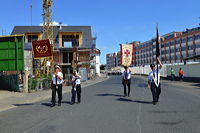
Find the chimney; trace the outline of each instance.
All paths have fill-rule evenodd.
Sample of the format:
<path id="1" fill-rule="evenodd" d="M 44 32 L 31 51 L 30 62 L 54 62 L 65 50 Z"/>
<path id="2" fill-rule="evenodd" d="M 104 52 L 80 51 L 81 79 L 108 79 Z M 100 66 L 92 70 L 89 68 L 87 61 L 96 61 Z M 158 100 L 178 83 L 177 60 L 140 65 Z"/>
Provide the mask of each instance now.
<path id="1" fill-rule="evenodd" d="M 62 22 L 59 22 L 59 30 L 62 30 Z"/>

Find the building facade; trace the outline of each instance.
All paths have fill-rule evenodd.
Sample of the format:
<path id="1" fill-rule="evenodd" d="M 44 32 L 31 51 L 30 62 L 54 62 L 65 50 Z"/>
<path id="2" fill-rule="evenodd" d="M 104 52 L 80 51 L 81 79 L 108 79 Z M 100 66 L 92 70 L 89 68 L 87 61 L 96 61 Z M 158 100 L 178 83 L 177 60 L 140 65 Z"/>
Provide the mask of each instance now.
<path id="1" fill-rule="evenodd" d="M 90 26 L 53 26 L 54 50 L 53 54 L 54 60 L 54 64 L 57 64 L 61 67 L 64 74 L 65 79 L 69 79 L 74 69 L 73 68 L 75 63 L 76 65 L 76 69 L 77 69 L 83 73 L 84 73 L 83 80 L 86 80 L 91 77 L 91 66 L 90 61 L 91 63 L 91 53 L 92 49 L 96 49 L 96 37 L 92 37 L 92 33 L 91 28 Z M 18 34 L 24 34 L 25 36 L 25 42 L 24 49 L 28 51 L 32 51 L 32 43 L 30 43 L 34 40 L 42 40 L 42 36 L 43 28 L 42 26 L 15 26 L 11 34 L 13 35 Z M 73 61 L 76 60 L 75 62 Z"/>
<path id="2" fill-rule="evenodd" d="M 160 37 L 160 54 L 163 64 L 183 63 L 184 62 L 184 58 L 194 56 L 200 54 L 200 27 L 196 27 L 198 28 L 188 29 L 183 32 L 172 32 L 168 34 L 164 35 Z M 135 44 L 135 51 L 134 66 L 141 66 L 148 65 L 152 63 L 155 63 L 156 59 L 156 38 L 154 38 L 152 39 L 142 43 Z M 200 60 L 189 60 L 192 62 L 196 62 Z"/>
<path id="3" fill-rule="evenodd" d="M 110 71 L 111 68 L 119 66 L 121 61 L 119 60 L 121 59 L 120 56 L 120 52 L 114 52 L 116 53 L 112 53 L 106 54 L 106 59 L 107 69 L 109 69 Z"/>

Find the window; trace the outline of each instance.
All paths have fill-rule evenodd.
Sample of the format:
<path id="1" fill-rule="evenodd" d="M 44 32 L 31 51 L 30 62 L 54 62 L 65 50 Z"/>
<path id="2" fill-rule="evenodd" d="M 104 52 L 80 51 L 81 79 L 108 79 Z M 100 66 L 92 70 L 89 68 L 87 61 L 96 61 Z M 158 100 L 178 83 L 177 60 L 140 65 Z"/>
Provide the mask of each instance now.
<path id="1" fill-rule="evenodd" d="M 191 36 L 189 37 L 188 38 L 188 42 L 193 41 L 193 37 Z"/>
<path id="2" fill-rule="evenodd" d="M 63 42 L 63 47 L 72 47 L 72 42 Z"/>
<path id="3" fill-rule="evenodd" d="M 186 46 L 184 46 L 183 48 L 182 46 L 182 51 L 186 51 Z"/>
<path id="4" fill-rule="evenodd" d="M 175 46 L 173 45 L 175 44 L 173 40 L 171 43 L 171 46 Z"/>
<path id="5" fill-rule="evenodd" d="M 38 35 L 28 35 L 28 42 L 31 42 L 35 40 L 38 40 Z"/>
<path id="6" fill-rule="evenodd" d="M 166 47 L 168 47 L 170 44 L 171 43 L 166 43 Z"/>
<path id="7" fill-rule="evenodd" d="M 192 50 L 193 48 L 193 46 L 188 46 L 188 50 Z"/>
<path id="8" fill-rule="evenodd" d="M 177 55 L 176 58 L 177 60 L 180 59 L 180 55 Z"/>
<path id="9" fill-rule="evenodd" d="M 186 38 L 183 38 L 182 41 L 182 43 L 186 43 Z"/>
<path id="10" fill-rule="evenodd" d="M 176 48 L 176 52 L 180 52 L 180 48 Z"/>
<path id="11" fill-rule="evenodd" d="M 200 48 L 200 44 L 198 44 L 197 43 L 196 48 Z"/>
<path id="12" fill-rule="evenodd" d="M 178 40 L 176 40 L 176 44 L 180 44 L 180 39 Z"/>
<path id="13" fill-rule="evenodd" d="M 195 35 L 195 40 L 199 40 L 200 38 L 200 34 L 196 34 L 198 35 Z"/>

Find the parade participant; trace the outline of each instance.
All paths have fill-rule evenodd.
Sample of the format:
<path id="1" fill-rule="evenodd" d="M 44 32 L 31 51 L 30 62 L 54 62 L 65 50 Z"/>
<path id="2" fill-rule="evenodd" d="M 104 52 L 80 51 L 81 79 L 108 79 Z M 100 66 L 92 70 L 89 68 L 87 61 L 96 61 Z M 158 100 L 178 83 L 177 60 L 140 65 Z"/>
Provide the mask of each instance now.
<path id="1" fill-rule="evenodd" d="M 61 71 L 61 68 L 59 66 L 55 66 L 53 75 L 52 76 L 52 101 L 51 99 L 52 104 L 51 107 L 55 106 L 55 102 L 57 101 L 55 99 L 56 95 L 56 91 L 58 95 L 58 106 L 61 106 L 62 96 L 62 87 L 63 79 L 63 75 Z"/>
<path id="2" fill-rule="evenodd" d="M 131 82 L 131 70 L 126 66 L 124 66 L 124 70 L 125 69 L 122 75 L 122 83 L 124 87 L 124 97 L 126 97 L 127 95 L 126 86 L 128 86 L 128 97 L 130 96 Z"/>
<path id="3" fill-rule="evenodd" d="M 174 81 L 175 75 L 175 70 L 174 72 L 173 68 L 171 68 L 171 80 Z"/>
<path id="4" fill-rule="evenodd" d="M 182 81 L 183 81 L 183 75 L 184 73 L 181 67 L 179 70 L 179 80 Z"/>
<path id="5" fill-rule="evenodd" d="M 152 94 L 153 98 L 153 102 L 154 106 L 159 100 L 159 97 L 161 92 L 160 81 L 160 69 L 162 68 L 162 64 L 158 56 L 157 58 L 157 62 L 158 62 L 160 66 L 158 70 L 155 68 L 155 64 L 151 64 L 150 67 L 152 71 L 149 73 L 148 78 L 148 88 L 151 89 Z"/>
<path id="6" fill-rule="evenodd" d="M 76 99 L 76 94 L 77 96 L 77 103 L 78 105 L 81 101 L 81 76 L 76 72 L 75 72 L 72 77 L 72 89 L 71 94 L 72 92 L 71 104 L 74 104 Z"/>

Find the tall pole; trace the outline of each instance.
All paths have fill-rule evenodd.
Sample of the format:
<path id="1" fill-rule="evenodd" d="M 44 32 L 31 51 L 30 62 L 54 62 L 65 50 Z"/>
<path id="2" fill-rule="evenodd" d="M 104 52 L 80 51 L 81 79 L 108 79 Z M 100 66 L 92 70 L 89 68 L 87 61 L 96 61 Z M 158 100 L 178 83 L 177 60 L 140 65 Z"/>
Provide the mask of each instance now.
<path id="1" fill-rule="evenodd" d="M 158 23 L 156 26 L 156 55 L 157 69 L 157 86 L 159 82 L 158 81 L 158 73 L 159 69 L 158 71 L 159 67 L 158 69 L 158 63 L 159 63 L 157 59 L 157 57 L 158 59 L 160 55 L 159 44 L 159 38 L 158 27 Z"/>

